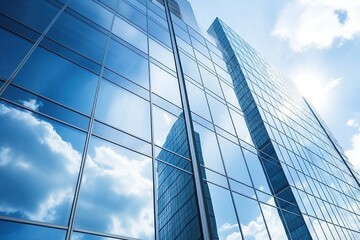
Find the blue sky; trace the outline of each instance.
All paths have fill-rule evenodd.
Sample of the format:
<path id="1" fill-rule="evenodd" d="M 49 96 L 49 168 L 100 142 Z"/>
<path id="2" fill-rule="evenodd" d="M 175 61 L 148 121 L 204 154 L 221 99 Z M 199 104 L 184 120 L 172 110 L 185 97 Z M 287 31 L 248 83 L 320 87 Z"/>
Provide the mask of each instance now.
<path id="1" fill-rule="evenodd" d="M 346 152 L 350 160 L 360 173 L 360 132 L 360 22 L 360 2 L 355 0 L 342 1 L 338 0 L 294 0 L 290 1 L 280 0 L 276 1 L 258 0 L 250 1 L 228 0 L 189 0 L 201 29 L 204 33 L 211 24 L 215 17 L 219 17 L 255 48 L 262 55 L 295 83 L 302 95 L 306 97 L 315 107 Z"/>

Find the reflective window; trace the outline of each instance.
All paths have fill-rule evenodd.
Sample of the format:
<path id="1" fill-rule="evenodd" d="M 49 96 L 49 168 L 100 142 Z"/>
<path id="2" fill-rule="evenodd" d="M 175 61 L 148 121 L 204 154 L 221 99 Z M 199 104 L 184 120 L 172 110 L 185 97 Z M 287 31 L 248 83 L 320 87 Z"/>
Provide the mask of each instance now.
<path id="1" fill-rule="evenodd" d="M 2 96 L 5 98 L 22 105 L 32 110 L 37 111 L 56 118 L 63 121 L 67 122 L 73 125 L 81 128 L 87 130 L 90 119 L 71 110 L 69 110 L 59 105 L 40 97 L 34 95 L 19 89 L 19 88 L 10 85 L 5 91 Z"/>
<path id="2" fill-rule="evenodd" d="M 207 129 L 196 123 L 194 123 L 195 138 L 195 142 L 197 150 L 198 161 L 204 166 L 217 171 L 224 174 L 224 170 L 216 138 L 215 133 Z"/>
<path id="3" fill-rule="evenodd" d="M 151 35 L 169 47 L 171 47 L 170 35 L 169 32 L 159 25 L 150 19 L 149 19 L 148 23 L 149 27 L 148 31 L 150 35 Z"/>
<path id="4" fill-rule="evenodd" d="M 185 172 L 166 164 L 157 161 L 156 173 L 157 175 L 157 201 L 158 207 L 157 211 L 158 225 L 159 232 L 158 237 L 161 240 L 176 239 L 202 239 L 201 233 L 198 207 L 193 176 Z"/>
<path id="5" fill-rule="evenodd" d="M 153 238 L 154 232 L 153 214 L 154 216 L 153 204 L 152 162 L 150 158 L 141 155 L 126 149 L 92 137 L 90 142 L 88 155 L 86 159 L 84 171 L 75 219 L 75 228 L 88 229 L 90 230 L 138 238 Z"/>
<path id="6" fill-rule="evenodd" d="M 235 129 L 238 137 L 242 140 L 252 145 L 253 145 L 251 137 L 245 121 L 244 116 L 240 114 L 234 110 L 230 108 L 229 107 L 230 113 L 230 114 L 234 123 Z"/>
<path id="7" fill-rule="evenodd" d="M 68 223 L 68 219 L 73 198 L 74 189 L 82 156 L 85 139 L 85 134 L 27 111 L 19 109 L 7 104 L 0 103 L 0 136 L 8 136 L 0 138 L 0 180 L 1 184 L 0 189 L 1 200 L 0 205 L 0 214 L 5 216 L 21 218 L 64 225 Z M 37 105 L 36 101 L 27 103 Z"/>
<path id="8" fill-rule="evenodd" d="M 270 192 L 263 168 L 257 155 L 245 149 L 243 149 L 243 151 L 249 170 L 251 177 L 253 181 L 254 187 L 263 191 L 270 193 Z"/>
<path id="9" fill-rule="evenodd" d="M 235 134 L 232 122 L 227 108 L 226 105 L 217 100 L 213 97 L 208 94 L 207 93 L 210 108 L 214 122 L 216 125 L 231 133 Z"/>
<path id="10" fill-rule="evenodd" d="M 145 100 L 107 81 L 103 81 L 101 85 L 96 109 L 95 118 L 136 136 L 150 141 L 150 104 Z"/>
<path id="11" fill-rule="evenodd" d="M 222 85 L 222 90 L 223 90 L 226 101 L 239 109 L 241 109 L 239 103 L 239 102 L 235 94 L 235 90 L 227 84 L 225 82 L 221 81 L 220 80 L 221 87 Z"/>
<path id="12" fill-rule="evenodd" d="M 149 39 L 149 52 L 150 56 L 154 58 L 165 66 L 175 71 L 175 65 L 173 53 L 164 47 L 160 44 L 150 38 Z"/>
<path id="13" fill-rule="evenodd" d="M 130 24 L 118 17 L 115 17 L 113 28 L 112 32 L 129 43 L 133 45 L 144 52 L 147 53 L 147 36 L 139 30 Z"/>
<path id="14" fill-rule="evenodd" d="M 0 219 L 0 235 L 2 240 L 27 240 L 42 239 L 63 240 L 65 239 L 66 231 L 45 227 L 41 227 L 33 225 L 24 224 L 12 222 L 2 221 Z"/>
<path id="15" fill-rule="evenodd" d="M 70 2 L 69 7 L 73 9 L 106 29 L 109 30 L 111 25 L 113 16 L 112 13 L 107 10 L 103 7 L 93 1 L 85 0 L 73 0 L 71 1 Z"/>
<path id="16" fill-rule="evenodd" d="M 209 110 L 207 102 L 204 91 L 188 81 L 186 81 L 186 87 L 189 100 L 190 107 L 192 111 L 204 118 L 210 121 L 211 119 Z"/>
<path id="17" fill-rule="evenodd" d="M 154 64 L 150 65 L 151 87 L 152 91 L 167 100 L 171 102 L 180 107 L 182 106 L 181 102 L 180 97 L 179 87 L 177 78 L 172 75 L 161 68 Z"/>
<path id="18" fill-rule="evenodd" d="M 234 200 L 242 230 L 243 236 L 245 240 L 270 239 L 268 235 L 265 223 L 258 204 L 257 202 L 249 198 L 236 194 L 234 194 Z"/>
<path id="19" fill-rule="evenodd" d="M 209 183 L 204 182 L 204 190 L 208 206 L 211 225 L 211 229 L 213 234 L 213 239 L 241 239 L 241 236 L 235 212 L 229 191 Z"/>
<path id="20" fill-rule="evenodd" d="M 55 23 L 48 33 L 48 36 L 54 40 L 91 59 L 98 63 L 102 63 L 106 41 L 106 35 L 71 15 L 67 13 L 63 13 Z"/>
<path id="21" fill-rule="evenodd" d="M 114 40 L 110 40 L 105 65 L 112 70 L 131 80 L 144 87 L 148 89 L 149 87 L 149 79 L 148 60 L 121 44 Z"/>
<path id="22" fill-rule="evenodd" d="M 201 84 L 203 84 L 202 83 L 197 65 L 197 63 L 192 59 L 182 52 L 180 50 L 180 56 L 182 68 L 184 73 L 192 79 Z"/>
<path id="23" fill-rule="evenodd" d="M 130 5 L 123 0 L 119 0 L 117 7 L 117 11 L 123 16 L 125 17 L 139 27 L 146 31 L 146 16 L 139 11 L 135 8 Z"/>
<path id="24" fill-rule="evenodd" d="M 288 239 L 285 231 L 284 226 L 279 216 L 279 213 L 277 209 L 273 207 L 261 203 L 260 205 L 263 212 L 263 215 L 265 220 L 268 227 L 269 232 L 272 239 L 286 240 Z"/>
<path id="25" fill-rule="evenodd" d="M 208 89 L 212 91 L 219 96 L 222 97 L 223 95 L 220 87 L 218 78 L 203 67 L 201 66 L 199 67 L 201 76 L 203 81 L 204 86 Z"/>
<path id="26" fill-rule="evenodd" d="M 10 76 L 17 66 L 21 61 L 29 50 L 30 50 L 31 44 L 23 39 L 18 37 L 15 35 L 5 30 L 0 29 L 0 53 L 1 51 L 0 58 L 0 78 L 6 79 Z"/>
<path id="27" fill-rule="evenodd" d="M 143 141 L 138 138 L 125 133 L 113 127 L 106 124 L 95 121 L 93 127 L 92 133 L 97 136 L 107 139 L 117 144 L 127 147 L 144 154 L 150 156 L 151 156 L 151 147 L 150 143 Z"/>
<path id="28" fill-rule="evenodd" d="M 45 29 L 53 19 L 59 10 L 58 8 L 53 5 L 49 2 L 41 0 L 25 1 L 27 0 L 2 0 L 1 5 L 0 12 L 7 16 L 14 19 L 19 22 L 41 33 L 45 30 Z"/>
<path id="29" fill-rule="evenodd" d="M 14 80 L 13 82 L 37 93 L 66 105 L 84 113 L 90 114 L 92 108 L 98 76 L 89 72 L 82 68 L 48 51 L 38 47 L 21 70 Z"/>
<path id="30" fill-rule="evenodd" d="M 220 137 L 218 137 L 222 155 L 224 161 L 228 176 L 240 181 L 251 186 L 251 182 L 247 168 L 242 154 L 240 146 L 237 145 L 224 138 L 219 136 Z"/>
<path id="31" fill-rule="evenodd" d="M 153 120 L 154 136 L 154 140 L 155 144 L 161 147 L 166 148 L 174 152 L 184 156 L 189 157 L 189 154 L 187 138 L 187 134 L 183 117 L 182 113 L 177 117 L 162 109 L 155 106 L 153 108 Z"/>

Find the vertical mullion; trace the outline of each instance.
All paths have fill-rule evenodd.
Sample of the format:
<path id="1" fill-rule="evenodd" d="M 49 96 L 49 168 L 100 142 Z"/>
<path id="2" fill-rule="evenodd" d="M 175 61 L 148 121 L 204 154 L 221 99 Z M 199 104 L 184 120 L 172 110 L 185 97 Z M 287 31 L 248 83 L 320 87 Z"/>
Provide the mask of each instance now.
<path id="1" fill-rule="evenodd" d="M 164 0 L 165 11 L 167 19 L 171 41 L 174 57 L 176 68 L 182 103 L 187 134 L 189 145 L 191 159 L 194 175 L 195 187 L 197 196 L 200 218 L 201 225 L 203 238 L 206 240 L 210 238 L 209 220 L 207 216 L 208 215 L 206 210 L 204 192 L 202 183 L 202 179 L 200 173 L 200 165 L 197 158 L 195 140 L 192 121 L 189 103 L 186 90 L 185 81 L 181 64 L 179 52 L 177 45 L 175 34 L 172 21 L 170 10 L 167 0 Z"/>

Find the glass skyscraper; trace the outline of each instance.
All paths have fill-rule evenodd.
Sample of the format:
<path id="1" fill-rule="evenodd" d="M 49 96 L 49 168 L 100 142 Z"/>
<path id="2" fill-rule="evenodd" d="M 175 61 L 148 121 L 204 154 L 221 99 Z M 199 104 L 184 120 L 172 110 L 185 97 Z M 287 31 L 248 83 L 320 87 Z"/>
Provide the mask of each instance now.
<path id="1" fill-rule="evenodd" d="M 184 0 L 1 0 L 0 12 L 0 240 L 43 240 L 186 239 L 360 239 L 360 176 L 354 172 L 343 151 L 321 118 L 306 100 L 299 96 L 291 82 L 263 58 L 247 43 L 218 18 L 214 21 L 206 38 L 200 34 L 190 4 Z"/>

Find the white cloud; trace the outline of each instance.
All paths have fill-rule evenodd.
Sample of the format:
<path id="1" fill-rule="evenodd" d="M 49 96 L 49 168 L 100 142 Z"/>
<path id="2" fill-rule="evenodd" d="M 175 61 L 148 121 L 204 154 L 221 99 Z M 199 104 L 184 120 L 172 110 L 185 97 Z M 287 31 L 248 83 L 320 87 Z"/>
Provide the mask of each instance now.
<path id="1" fill-rule="evenodd" d="M 327 106 L 330 94 L 334 93 L 335 89 L 343 80 L 343 78 L 335 78 L 330 80 L 324 79 L 323 75 L 314 71 L 306 71 L 302 70 L 294 73 L 292 78 L 299 92 L 303 96 L 308 100 L 315 106 L 317 110 L 328 107 Z"/>
<path id="2" fill-rule="evenodd" d="M 355 119 L 349 119 L 346 124 L 347 126 L 354 127 L 358 127 L 359 125 L 356 121 Z"/>
<path id="3" fill-rule="evenodd" d="M 3 186 L 0 190 L 0 195 L 5 197 L 0 202 L 0 211 L 11 216 L 16 216 L 21 215 L 29 219 L 40 221 L 45 221 L 64 224 L 63 219 L 67 216 L 72 196 L 73 188 L 81 159 L 81 154 L 76 150 L 72 146 L 69 142 L 64 141 L 59 134 L 50 123 L 40 119 L 28 111 L 22 111 L 0 103 L 0 136 L 8 136 L 5 138 L 0 138 L 0 176 Z M 41 105 L 33 99 L 26 101 L 22 101 L 24 105 L 36 110 Z"/>
<path id="4" fill-rule="evenodd" d="M 352 144 L 352 148 L 346 151 L 345 153 L 348 158 L 348 159 L 353 166 L 355 171 L 360 174 L 360 129 L 358 129 L 358 131 L 351 139 Z"/>
<path id="5" fill-rule="evenodd" d="M 360 30 L 360 1 L 356 0 L 297 0 L 287 3 L 281 11 L 273 30 L 273 35 L 288 41 L 290 46 L 294 51 L 299 52 L 304 51 L 310 48 L 316 48 L 320 49 L 329 48 L 333 45 L 336 40 L 350 40 L 359 36 Z M 339 45 L 343 44 L 341 41 Z"/>
<path id="6" fill-rule="evenodd" d="M 220 225 L 219 232 L 221 232 L 226 231 L 231 229 L 239 227 L 238 226 L 238 224 L 236 224 L 224 223 L 221 227 Z"/>
<path id="7" fill-rule="evenodd" d="M 94 153 L 87 156 L 84 174 L 83 178 L 78 206 L 78 212 L 76 221 L 79 227 L 87 229 L 91 229 L 103 232 L 141 238 L 148 238 L 153 236 L 153 213 L 153 203 L 151 171 L 152 168 L 151 159 L 137 154 L 135 158 L 129 156 L 122 152 L 122 149 L 111 145 L 104 145 L 105 142 L 95 140 L 90 148 L 94 148 Z"/>
<path id="8" fill-rule="evenodd" d="M 37 111 L 39 107 L 43 105 L 42 103 L 37 101 L 34 99 L 29 99 L 28 101 L 24 100 L 20 102 L 24 105 L 24 106 L 36 111 Z"/>

